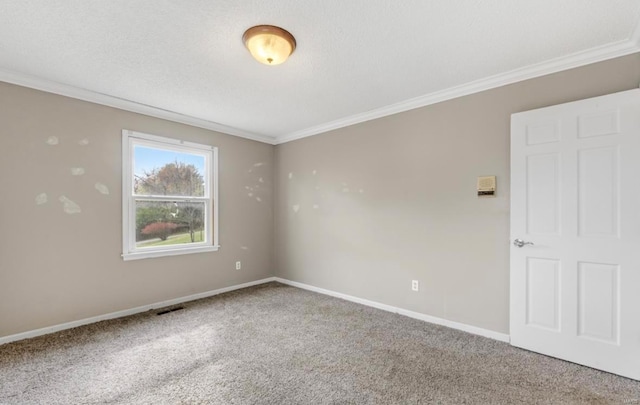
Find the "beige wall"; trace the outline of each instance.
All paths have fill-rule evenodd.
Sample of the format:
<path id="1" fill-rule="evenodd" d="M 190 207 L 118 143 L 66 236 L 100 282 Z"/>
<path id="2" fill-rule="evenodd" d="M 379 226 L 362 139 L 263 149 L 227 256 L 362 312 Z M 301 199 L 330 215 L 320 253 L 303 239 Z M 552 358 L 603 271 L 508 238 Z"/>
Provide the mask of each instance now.
<path id="1" fill-rule="evenodd" d="M 508 333 L 509 267 L 509 128 L 511 113 L 637 88 L 640 81 L 640 55 L 636 54 L 492 90 L 276 146 L 276 275 L 291 280 L 499 332 Z M 475 196 L 476 176 L 497 175 L 498 193 L 495 199 L 479 199 Z M 420 280 L 420 292 L 410 292 L 411 279 Z"/>
<path id="2" fill-rule="evenodd" d="M 33 90 L 0 83 L 0 279 L 0 337 L 216 289 L 272 276 L 273 228 L 272 182 L 274 150 L 273 146 Z M 213 145 L 219 147 L 220 235 L 221 250 L 217 252 L 123 262 L 121 258 L 121 129 L 128 129 Z M 58 198 L 63 195 L 78 203 L 83 212 L 73 215 L 66 214 Z M 96 182 L 104 183 L 111 190 L 109 195 L 100 194 L 94 187 Z M 87 171 L 84 176 L 75 177 L 70 175 L 70 167 L 82 167 Z M 47 204 L 36 205 L 35 198 L 40 192 L 49 195 Z M 249 197 L 245 186 L 260 187 L 255 193 L 262 201 Z M 49 136 L 59 137 L 59 145 L 51 146 L 46 143 Z M 235 260 L 242 260 L 242 270 L 235 271 Z M 77 142 L 86 138 L 90 144 L 81 147 Z"/>
<path id="3" fill-rule="evenodd" d="M 640 83 L 640 55 L 634 55 L 508 86 L 284 144 L 277 147 L 42 92 L 0 83 L 0 312 L 0 337 L 243 283 L 274 275 L 391 305 L 500 332 L 508 332 L 509 181 L 509 118 L 511 113 L 634 88 Z M 121 129 L 127 129 L 214 145 L 220 150 L 220 252 L 123 262 L 121 252 Z M 498 175 L 498 197 L 493 199 L 477 199 L 474 193 L 476 176 Z M 62 194 L 79 203 L 82 213 L 67 215 L 58 199 Z M 110 195 L 102 195 L 93 188 L 97 181 L 109 186 Z M 85 167 L 85 176 L 71 176 L 70 167 Z M 412 278 L 421 281 L 420 293 L 409 291 Z M 47 192 L 49 202 L 37 206 L 35 197 Z M 50 135 L 60 138 L 55 147 L 45 143 Z M 234 270 L 234 261 L 243 261 L 243 270 Z M 246 187 L 254 187 L 254 196 L 249 198 Z M 77 143 L 88 138 L 86 147 Z"/>

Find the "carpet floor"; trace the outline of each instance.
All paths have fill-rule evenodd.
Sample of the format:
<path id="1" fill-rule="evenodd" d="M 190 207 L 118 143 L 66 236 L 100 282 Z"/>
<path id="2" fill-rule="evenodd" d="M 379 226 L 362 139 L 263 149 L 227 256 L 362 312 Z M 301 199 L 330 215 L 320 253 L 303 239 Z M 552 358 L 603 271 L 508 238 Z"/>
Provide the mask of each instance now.
<path id="1" fill-rule="evenodd" d="M 89 325 L 0 346 L 0 404 L 431 404 L 640 404 L 640 382 L 635 381 L 515 348 L 507 344 L 277 283 L 270 283 L 184 304 L 184 309 L 159 316 L 155 311 Z"/>

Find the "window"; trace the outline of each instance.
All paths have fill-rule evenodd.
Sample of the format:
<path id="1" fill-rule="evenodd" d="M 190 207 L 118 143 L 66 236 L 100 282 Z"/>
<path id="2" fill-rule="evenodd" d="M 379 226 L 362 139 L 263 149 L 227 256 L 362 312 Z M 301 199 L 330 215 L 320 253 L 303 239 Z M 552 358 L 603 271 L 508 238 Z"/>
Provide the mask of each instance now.
<path id="1" fill-rule="evenodd" d="M 123 130 L 123 259 L 127 260 L 212 251 L 218 250 L 217 219 L 217 148 L 207 145 L 198 144 L 125 130 Z"/>

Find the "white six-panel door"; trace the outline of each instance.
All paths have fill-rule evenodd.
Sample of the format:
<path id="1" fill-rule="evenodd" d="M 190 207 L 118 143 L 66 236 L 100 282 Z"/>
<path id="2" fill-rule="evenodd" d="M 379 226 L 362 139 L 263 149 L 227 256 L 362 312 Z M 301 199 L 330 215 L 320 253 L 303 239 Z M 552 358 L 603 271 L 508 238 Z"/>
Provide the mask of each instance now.
<path id="1" fill-rule="evenodd" d="M 625 92 L 514 114 L 511 121 L 511 209 L 510 332 L 512 345 L 640 380 L 640 89 Z"/>

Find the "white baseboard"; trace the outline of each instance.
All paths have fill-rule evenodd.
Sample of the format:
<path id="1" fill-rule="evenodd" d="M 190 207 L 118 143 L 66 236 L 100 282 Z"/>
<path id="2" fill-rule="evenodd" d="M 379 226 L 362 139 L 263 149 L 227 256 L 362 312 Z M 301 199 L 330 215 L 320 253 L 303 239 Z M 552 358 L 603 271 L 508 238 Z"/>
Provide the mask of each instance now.
<path id="1" fill-rule="evenodd" d="M 275 281 L 284 284 L 303 289 L 335 297 L 390 312 L 396 313 L 416 319 L 431 323 L 448 327 L 466 332 L 500 341 L 509 343 L 511 337 L 507 334 L 501 333 L 482 328 L 461 323 L 440 318 L 408 310 L 364 299 L 333 291 L 277 277 L 274 277 Z"/>
<path id="2" fill-rule="evenodd" d="M 0 345 L 20 340 L 31 338 L 106 320 L 118 318 L 195 300 L 209 297 L 236 290 L 274 281 L 284 284 L 357 303 L 431 323 L 448 327 L 509 343 L 509 335 L 465 324 L 428 315 L 364 299 L 309 285 L 276 277 L 271 277 L 254 281 L 196 294 L 115 312 L 84 319 L 2 337 L 0 337 Z"/>
<path id="3" fill-rule="evenodd" d="M 16 341 L 35 337 L 101 321 L 118 318 L 144 312 L 158 308 L 162 308 L 182 303 L 209 297 L 228 292 L 270 282 L 276 281 L 276 277 L 271 277 L 263 279 L 236 285 L 210 291 L 169 300 L 106 314 L 65 323 L 25 332 L 7 336 L 0 337 L 0 345 Z"/>

